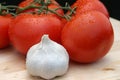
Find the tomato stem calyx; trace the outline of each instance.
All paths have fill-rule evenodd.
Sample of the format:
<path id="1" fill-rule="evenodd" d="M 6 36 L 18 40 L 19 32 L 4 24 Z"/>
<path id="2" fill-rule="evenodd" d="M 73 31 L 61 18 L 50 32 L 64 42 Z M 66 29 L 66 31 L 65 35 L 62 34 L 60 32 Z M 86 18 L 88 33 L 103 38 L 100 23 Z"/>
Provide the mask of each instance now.
<path id="1" fill-rule="evenodd" d="M 3 16 L 8 14 L 15 15 L 13 16 L 17 15 L 14 13 L 15 11 L 18 7 L 19 6 L 11 5 L 4 6 L 4 5 L 0 3 L 0 15 L 4 15 Z"/>
<path id="2" fill-rule="evenodd" d="M 5 6 L 4 5 L 0 3 L 0 15 L 5 15 L 10 14 L 14 16 L 18 15 L 18 14 L 22 13 L 27 10 L 32 9 L 38 9 L 36 10 L 31 11 L 28 13 L 37 14 L 48 14 L 49 12 L 55 14 L 60 17 L 63 18 L 67 19 L 65 20 L 70 20 L 72 15 L 75 14 L 76 7 L 72 8 L 70 6 L 67 2 L 64 7 L 62 6 L 61 6 L 57 8 L 51 9 L 50 10 L 49 5 L 54 4 L 51 0 L 33 0 L 28 6 L 22 7 L 17 6 L 13 5 L 9 5 Z M 57 10 L 61 9 L 64 10 L 69 11 L 69 13 L 68 14 L 64 14 L 64 15 L 58 13 Z M 57 5 L 56 3 L 55 5 Z"/>
<path id="3" fill-rule="evenodd" d="M 66 20 L 70 20 L 72 15 L 75 14 L 76 7 L 72 8 L 70 6 L 67 2 L 64 7 L 60 6 L 59 8 L 51 9 L 48 7 L 50 4 L 55 4 L 51 2 L 53 1 L 49 0 L 33 0 L 33 2 L 32 3 L 25 7 L 19 7 L 16 13 L 19 14 L 26 10 L 33 9 L 37 9 L 37 11 L 33 11 L 33 13 L 31 10 L 31 13 L 36 14 L 42 14 L 40 13 L 47 14 L 49 12 L 53 13 L 62 18 L 65 18 Z M 71 13 L 62 15 L 58 13 L 57 14 L 57 10 L 60 10 L 58 9 L 66 10 L 70 12 Z M 37 5 L 36 6 L 36 4 L 37 4 Z M 38 6 L 39 5 L 41 6 Z"/>

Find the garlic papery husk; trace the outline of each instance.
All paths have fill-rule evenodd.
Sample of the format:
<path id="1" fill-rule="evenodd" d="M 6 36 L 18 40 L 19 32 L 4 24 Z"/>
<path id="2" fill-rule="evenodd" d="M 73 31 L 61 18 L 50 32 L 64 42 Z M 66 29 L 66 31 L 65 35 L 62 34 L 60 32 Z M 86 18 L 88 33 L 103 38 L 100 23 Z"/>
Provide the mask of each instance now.
<path id="1" fill-rule="evenodd" d="M 50 39 L 49 39 L 48 35 L 43 35 L 41 39 L 41 42 L 37 44 L 32 46 L 28 51 L 26 59 L 26 68 L 29 73 L 34 76 L 39 76 L 45 79 L 51 79 L 57 76 L 59 76 L 63 75 L 67 72 L 69 65 L 69 57 L 67 52 L 65 48 L 61 45 L 57 43 Z"/>

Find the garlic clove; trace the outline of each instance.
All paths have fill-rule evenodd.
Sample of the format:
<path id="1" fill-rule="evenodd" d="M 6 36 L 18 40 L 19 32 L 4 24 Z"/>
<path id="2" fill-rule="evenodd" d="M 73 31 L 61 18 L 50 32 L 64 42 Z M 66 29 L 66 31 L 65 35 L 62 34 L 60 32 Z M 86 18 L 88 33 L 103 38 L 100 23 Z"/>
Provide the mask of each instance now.
<path id="1" fill-rule="evenodd" d="M 45 79 L 49 79 L 54 78 L 54 77 L 63 75 L 67 72 L 69 65 L 69 57 L 67 52 L 65 48 L 61 45 L 55 42 L 48 37 L 48 35 L 43 35 L 41 39 L 41 42 L 37 44 L 32 46 L 28 51 L 26 59 L 26 66 L 27 70 L 31 75 L 35 76 L 39 76 Z"/>

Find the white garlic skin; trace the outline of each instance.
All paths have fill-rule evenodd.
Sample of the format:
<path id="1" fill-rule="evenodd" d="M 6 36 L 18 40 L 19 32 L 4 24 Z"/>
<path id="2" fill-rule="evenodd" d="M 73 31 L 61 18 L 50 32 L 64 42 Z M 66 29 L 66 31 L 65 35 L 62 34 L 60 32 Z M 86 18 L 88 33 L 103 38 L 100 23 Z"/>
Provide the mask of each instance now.
<path id="1" fill-rule="evenodd" d="M 26 68 L 29 73 L 34 76 L 38 76 L 43 78 L 46 79 L 51 79 L 57 76 L 59 76 L 63 75 L 67 72 L 69 64 L 69 57 L 67 52 L 65 48 L 61 45 L 49 39 L 48 35 L 43 35 L 43 36 L 40 43 L 37 44 L 31 47 L 28 51 L 26 61 Z"/>

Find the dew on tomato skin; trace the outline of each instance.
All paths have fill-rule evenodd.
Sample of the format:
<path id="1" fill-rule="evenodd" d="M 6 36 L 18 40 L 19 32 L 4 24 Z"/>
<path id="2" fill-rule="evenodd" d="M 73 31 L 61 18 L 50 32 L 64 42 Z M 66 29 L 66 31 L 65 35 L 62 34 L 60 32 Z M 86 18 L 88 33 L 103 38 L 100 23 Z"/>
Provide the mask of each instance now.
<path id="1" fill-rule="evenodd" d="M 95 23 L 95 20 L 89 20 L 89 23 Z"/>

